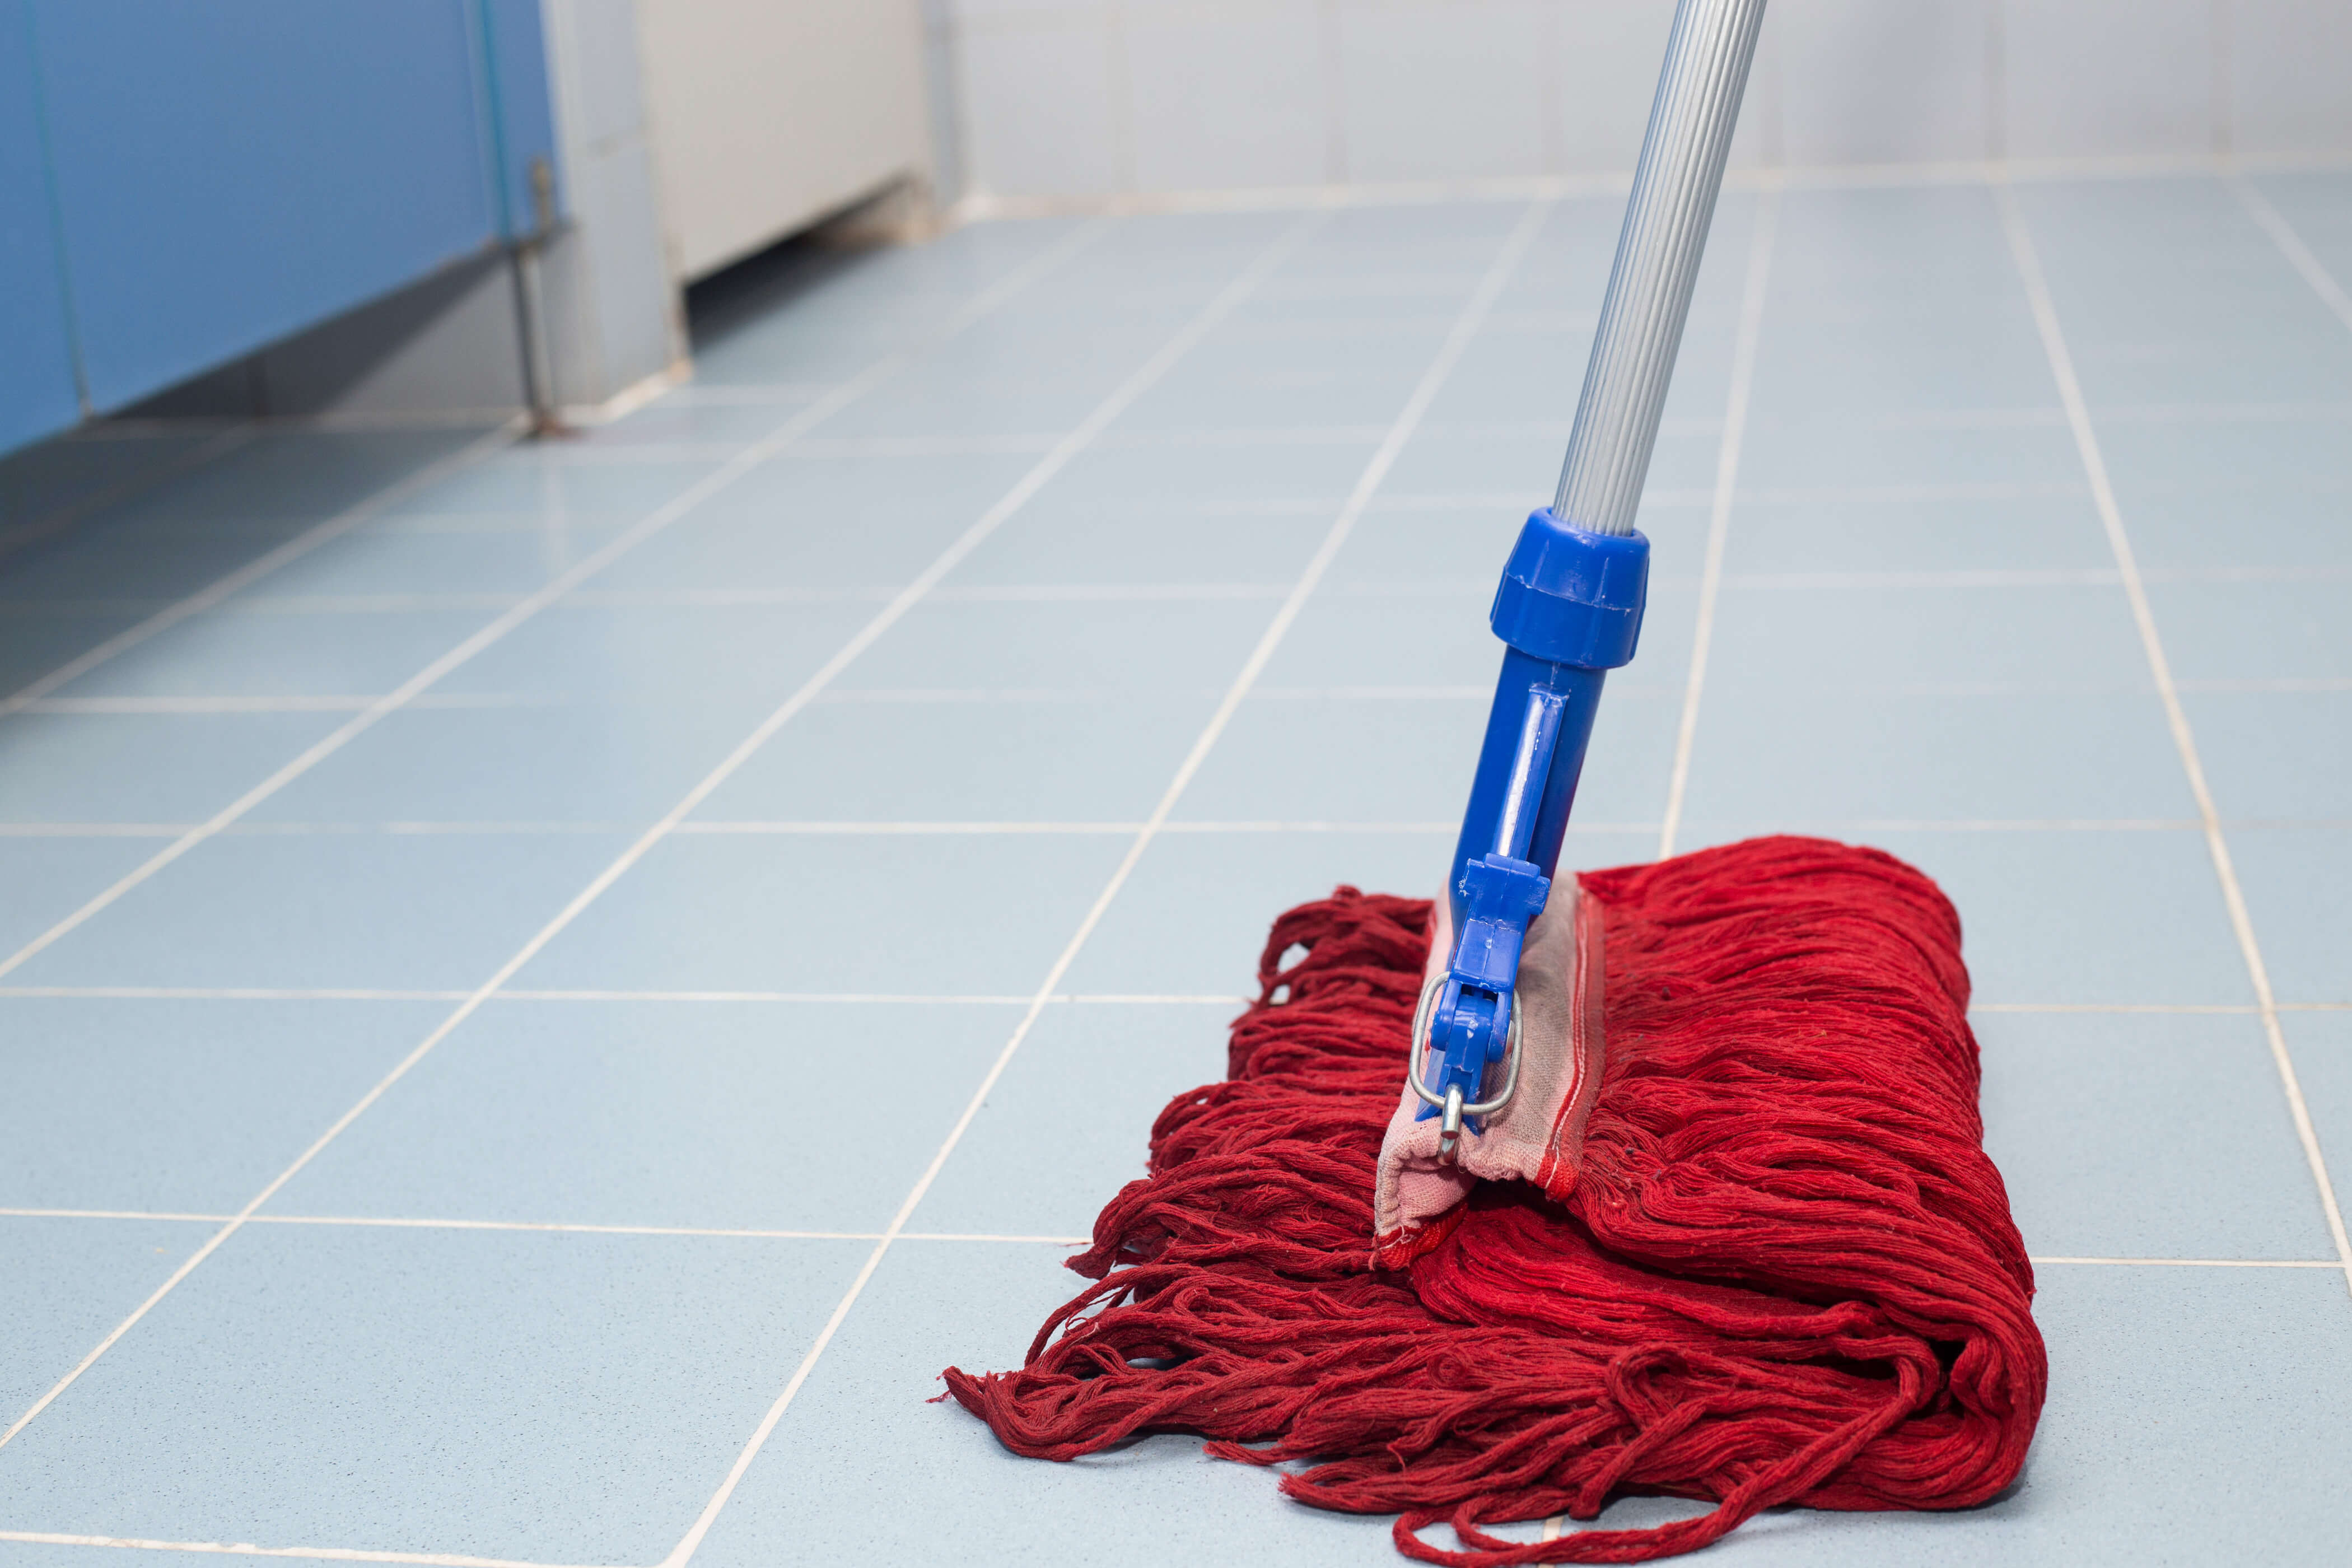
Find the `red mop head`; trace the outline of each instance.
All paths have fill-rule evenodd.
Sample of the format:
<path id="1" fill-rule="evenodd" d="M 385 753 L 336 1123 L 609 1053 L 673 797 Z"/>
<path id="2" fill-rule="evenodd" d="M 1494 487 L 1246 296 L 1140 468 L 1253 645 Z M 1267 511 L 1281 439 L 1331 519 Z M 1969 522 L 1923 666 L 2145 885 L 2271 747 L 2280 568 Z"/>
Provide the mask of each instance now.
<path id="1" fill-rule="evenodd" d="M 1277 921 L 1261 963 L 1262 997 L 1234 1026 L 1227 1080 L 1179 1097 L 1154 1124 L 1150 1173 L 1112 1199 L 1074 1269 L 1097 1281 L 1047 1321 L 1018 1373 L 946 1375 L 951 1393 L 1018 1453 L 1064 1460 L 1154 1431 L 1201 1433 L 1220 1458 L 1312 1463 L 1281 1481 L 1293 1498 L 1333 1510 L 1400 1513 L 1394 1539 L 1409 1557 L 1460 1564 L 1637 1561 L 1694 1549 L 1776 1503 L 1842 1509 L 1950 1509 L 1987 1500 L 2018 1474 L 2044 1395 L 2046 1359 L 2029 1311 L 2032 1276 L 1981 1135 L 1957 915 L 1931 881 L 1880 852 L 1783 837 L 1582 877 L 1574 967 L 1598 982 L 1599 1083 L 1566 1156 L 1529 1181 L 1487 1181 L 1451 1209 L 1426 1203 L 1418 1239 L 1374 1252 L 1374 1184 L 1431 938 L 1430 904 L 1342 889 Z M 1480 1526 L 1562 1513 L 1591 1520 L 1612 1497 L 1643 1492 L 1712 1500 L 1711 1513 L 1652 1530 L 1575 1530 L 1549 1542 L 1511 1542 Z M 1572 980 L 1555 1024 L 1528 1049 L 1569 1052 L 1579 987 Z M 1439 1550 L 1415 1531 L 1449 1520 L 1464 1549 Z"/>

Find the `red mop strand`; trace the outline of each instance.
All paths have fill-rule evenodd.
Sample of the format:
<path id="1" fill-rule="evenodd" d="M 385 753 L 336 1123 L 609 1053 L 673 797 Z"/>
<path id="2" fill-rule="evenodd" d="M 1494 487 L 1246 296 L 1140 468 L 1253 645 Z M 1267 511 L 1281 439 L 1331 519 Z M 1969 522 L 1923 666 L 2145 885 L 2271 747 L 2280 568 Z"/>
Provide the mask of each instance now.
<path id="1" fill-rule="evenodd" d="M 1781 837 L 1580 877 L 1589 931 L 1602 943 L 1601 1071 L 1575 1169 L 1545 1193 L 1524 1182 L 1484 1182 L 1402 1273 L 1375 1264 L 1372 1189 L 1430 944 L 1431 905 L 1342 889 L 1277 921 L 1260 963 L 1261 995 L 1232 1032 L 1228 1079 L 1178 1097 L 1152 1128 L 1150 1170 L 1107 1205 L 1075 1270 L 1097 1281 L 1047 1321 L 1018 1373 L 945 1375 L 953 1396 L 1022 1455 L 1067 1460 L 1147 1433 L 1199 1433 L 1215 1456 L 1259 1464 L 1307 1460 L 1281 1489 L 1318 1508 L 1397 1514 L 1396 1545 L 1419 1561 L 1461 1565 L 1641 1561 L 1696 1549 L 1768 1506 L 1949 1510 L 1990 1499 L 2018 1474 L 2044 1396 L 2046 1358 L 2029 1310 L 2032 1276 L 1981 1136 L 1958 916 L 1926 877 L 1879 852 Z M 1550 1542 L 1508 1542 L 1481 1526 L 1563 1513 L 1590 1521 L 1613 1498 L 1638 1493 L 1712 1500 L 1706 1515 L 1645 1530 L 1573 1530 Z M 1464 1549 L 1439 1550 L 1416 1532 L 1447 1521 Z"/>

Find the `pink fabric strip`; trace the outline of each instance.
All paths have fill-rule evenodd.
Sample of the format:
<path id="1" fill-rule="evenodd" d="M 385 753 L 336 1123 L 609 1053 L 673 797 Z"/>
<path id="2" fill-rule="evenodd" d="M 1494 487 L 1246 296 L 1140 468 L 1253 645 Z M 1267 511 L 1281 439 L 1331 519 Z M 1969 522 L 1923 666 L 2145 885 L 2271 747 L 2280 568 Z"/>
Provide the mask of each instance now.
<path id="1" fill-rule="evenodd" d="M 1463 1136 L 1456 1162 L 1438 1161 L 1439 1121 L 1417 1119 L 1423 1102 L 1405 1083 L 1383 1140 L 1374 1190 L 1376 1257 L 1383 1267 L 1402 1268 L 1442 1241 L 1460 1217 L 1462 1203 L 1478 1180 L 1524 1180 L 1557 1196 L 1572 1187 L 1580 1163 L 1583 1136 L 1601 1079 L 1603 946 L 1600 907 L 1571 886 L 1555 889 L 1551 902 L 1531 926 L 1523 950 L 1516 1005 L 1521 1011 L 1522 1063 L 1512 1103 L 1488 1120 L 1482 1134 Z M 1443 972 L 1453 942 L 1447 902 L 1440 896 L 1423 980 Z"/>

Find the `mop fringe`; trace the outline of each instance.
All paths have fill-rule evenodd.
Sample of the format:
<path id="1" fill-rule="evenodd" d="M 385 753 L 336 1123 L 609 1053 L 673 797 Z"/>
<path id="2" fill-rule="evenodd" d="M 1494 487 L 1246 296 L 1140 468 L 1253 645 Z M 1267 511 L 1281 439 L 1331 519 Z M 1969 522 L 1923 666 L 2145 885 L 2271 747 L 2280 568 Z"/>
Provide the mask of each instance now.
<path id="1" fill-rule="evenodd" d="M 1990 1500 L 2018 1475 L 2044 1396 L 2046 1356 L 2029 1311 L 2033 1277 L 1982 1139 L 1958 916 L 1928 879 L 1881 852 L 1780 837 L 1580 877 L 1603 909 L 1605 1061 L 1580 1170 L 1561 1194 L 1515 1183 L 1481 1185 L 1449 1232 L 1401 1273 L 1375 1266 L 1371 1193 L 1428 949 L 1431 905 L 1342 888 L 1277 920 L 1260 962 L 1260 997 L 1233 1026 L 1227 1079 L 1179 1096 L 1153 1125 L 1150 1173 L 1112 1199 L 1072 1268 L 1096 1282 L 1045 1321 L 1019 1372 L 945 1374 L 950 1394 L 1017 1453 L 1066 1461 L 1150 1433 L 1198 1433 L 1218 1458 L 1286 1468 L 1282 1490 L 1321 1509 L 1398 1514 L 1393 1539 L 1407 1557 L 1461 1567 L 1649 1560 L 1702 1547 L 1764 1508 L 1954 1509 Z M 1614 1498 L 1643 1493 L 1706 1500 L 1710 1512 L 1651 1529 L 1573 1529 L 1550 1541 L 1508 1541 L 1484 1527 L 1561 1514 L 1590 1521 Z M 1444 1521 L 1460 1549 L 1432 1545 L 1419 1531 Z"/>

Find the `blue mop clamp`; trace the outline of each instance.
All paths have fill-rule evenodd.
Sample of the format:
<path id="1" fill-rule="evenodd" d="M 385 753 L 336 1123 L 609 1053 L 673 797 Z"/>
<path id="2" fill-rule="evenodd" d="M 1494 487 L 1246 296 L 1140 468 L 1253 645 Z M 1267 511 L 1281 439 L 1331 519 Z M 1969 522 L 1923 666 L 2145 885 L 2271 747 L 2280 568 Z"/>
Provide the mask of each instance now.
<path id="1" fill-rule="evenodd" d="M 1444 1118 L 1442 1151 L 1449 1152 L 1463 1128 L 1482 1132 L 1484 1117 L 1507 1103 L 1516 1084 L 1517 1021 L 1514 994 L 1527 929 L 1547 902 L 1606 672 L 1628 663 L 1634 655 L 1646 596 L 1649 543 L 1639 531 L 1615 537 L 1581 531 L 1546 508 L 1530 515 L 1504 569 L 1489 620 L 1507 647 L 1454 863 L 1449 896 L 1454 942 L 1448 970 L 1426 989 L 1411 1038 L 1428 1047 L 1426 1067 L 1411 1077 L 1424 1103 L 1416 1120 Z M 1507 1062 L 1506 1082 L 1492 1100 L 1481 1099 L 1488 1068 Z"/>

